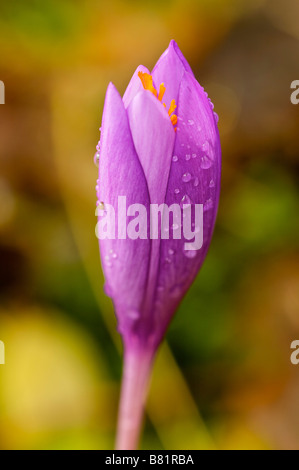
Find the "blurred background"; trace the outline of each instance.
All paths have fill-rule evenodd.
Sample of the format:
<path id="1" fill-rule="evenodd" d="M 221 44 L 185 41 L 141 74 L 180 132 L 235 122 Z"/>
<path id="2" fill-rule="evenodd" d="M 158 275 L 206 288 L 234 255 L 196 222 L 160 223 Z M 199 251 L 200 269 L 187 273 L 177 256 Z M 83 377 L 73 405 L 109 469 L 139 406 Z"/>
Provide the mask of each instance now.
<path id="1" fill-rule="evenodd" d="M 94 232 L 97 170 L 92 161 L 99 134 L 105 90 L 111 80 L 122 94 L 137 65 L 142 63 L 151 69 L 172 38 L 176 40 L 193 69 L 196 77 L 209 93 L 220 117 L 219 126 L 223 150 L 222 194 L 215 234 L 206 262 L 172 323 L 156 364 L 148 405 L 142 449 L 299 449 L 299 369 L 290 362 L 290 343 L 299 337 L 299 185 L 299 107 L 290 103 L 290 83 L 299 78 L 299 5 L 297 0 L 204 0 L 165 1 L 75 0 L 13 0 L 0 3 L 0 78 L 6 86 L 6 103 L 0 107 L 0 338 L 6 347 L 6 365 L 0 365 L 0 449 L 112 449 L 113 445 L 121 372 L 121 344 L 110 300 L 104 294 L 97 240 Z"/>

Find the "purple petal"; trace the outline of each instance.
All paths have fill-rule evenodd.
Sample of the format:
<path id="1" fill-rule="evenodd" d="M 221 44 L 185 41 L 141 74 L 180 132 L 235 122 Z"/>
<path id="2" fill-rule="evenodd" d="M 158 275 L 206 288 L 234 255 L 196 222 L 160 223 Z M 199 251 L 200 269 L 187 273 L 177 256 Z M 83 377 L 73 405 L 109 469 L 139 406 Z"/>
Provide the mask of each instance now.
<path id="1" fill-rule="evenodd" d="M 151 203 L 163 203 L 165 197 L 175 137 L 175 132 L 167 112 L 155 96 L 150 92 L 146 90 L 142 90 L 131 102 L 127 111 L 134 144 L 147 181 Z"/>
<path id="2" fill-rule="evenodd" d="M 156 64 L 152 72 L 153 81 L 158 90 L 161 83 L 164 83 L 166 89 L 163 100 L 165 103 L 168 110 L 170 105 L 170 104 L 173 99 L 177 101 L 181 81 L 186 70 L 193 75 L 193 74 L 191 69 L 175 41 L 172 40 L 167 49 L 162 55 Z"/>
<path id="3" fill-rule="evenodd" d="M 179 119 L 174 154 L 177 158 L 172 163 L 167 191 L 166 202 L 169 206 L 174 203 L 181 204 L 186 203 L 203 204 L 203 245 L 200 250 L 188 252 L 184 250 L 185 240 L 161 240 L 159 274 L 156 289 L 156 308 L 155 315 L 159 316 L 160 322 L 164 322 L 165 329 L 179 302 L 193 281 L 204 260 L 211 241 L 218 208 L 221 170 L 221 150 L 218 130 L 211 105 L 203 89 L 189 73 L 185 73 L 180 88 L 178 103 L 178 113 Z"/>
<path id="4" fill-rule="evenodd" d="M 116 235 L 118 230 L 118 196 L 126 196 L 127 207 L 131 204 L 140 203 L 149 209 L 149 196 L 145 177 L 133 144 L 127 116 L 122 100 L 114 86 L 110 84 L 107 90 L 103 114 L 99 168 L 100 179 L 98 193 L 98 199 L 106 205 L 110 204 L 115 208 L 116 220 Z M 140 317 L 141 306 L 145 293 L 150 253 L 150 239 L 120 239 L 116 236 L 113 240 L 105 239 L 100 241 L 101 258 L 106 281 L 106 291 L 114 302 L 119 323 L 119 329 L 126 337 Z"/>
<path id="5" fill-rule="evenodd" d="M 131 101 L 137 94 L 139 92 L 143 89 L 143 86 L 141 81 L 138 75 L 139 70 L 140 71 L 144 73 L 150 73 L 148 69 L 144 66 L 143 65 L 139 65 L 134 73 L 124 94 L 123 99 L 124 105 L 126 109 L 129 105 Z"/>
<path id="6" fill-rule="evenodd" d="M 155 96 L 147 90 L 142 90 L 131 102 L 128 108 L 129 121 L 135 147 L 147 181 L 150 197 L 151 204 L 159 204 L 164 203 L 172 158 L 175 138 L 175 132 L 167 112 Z M 156 283 L 159 264 L 160 239 L 155 240 L 151 240 L 151 256 L 146 295 L 144 298 L 144 315 L 148 318 L 148 322 L 144 321 L 144 326 L 150 332 L 152 328 L 152 316 L 151 307 Z"/>
<path id="7" fill-rule="evenodd" d="M 175 40 L 171 40 L 170 45 L 172 45 L 174 49 L 181 61 L 185 69 L 185 71 L 189 72 L 192 76 L 194 76 L 193 72 L 189 64 L 185 58 L 178 45 Z"/>

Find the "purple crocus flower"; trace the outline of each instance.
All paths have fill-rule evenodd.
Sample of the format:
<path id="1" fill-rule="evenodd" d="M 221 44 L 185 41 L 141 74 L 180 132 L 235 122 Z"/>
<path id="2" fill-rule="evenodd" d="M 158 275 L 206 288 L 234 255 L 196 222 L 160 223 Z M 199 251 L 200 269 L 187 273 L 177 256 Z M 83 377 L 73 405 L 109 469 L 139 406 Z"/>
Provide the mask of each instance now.
<path id="1" fill-rule="evenodd" d="M 147 387 L 154 356 L 176 309 L 198 272 L 206 256 L 211 240 L 217 212 L 220 188 L 221 152 L 217 123 L 218 119 L 208 95 L 196 80 L 189 65 L 175 42 L 171 41 L 169 47 L 161 56 L 151 73 L 143 65 L 137 68 L 122 99 L 113 84 L 109 84 L 106 95 L 101 131 L 101 137 L 96 156 L 99 160 L 99 177 L 97 189 L 98 205 L 104 209 L 107 203 L 115 208 L 116 222 L 115 230 L 119 234 L 119 196 L 126 196 L 126 205 L 141 204 L 150 212 L 150 204 L 165 204 L 169 207 L 173 204 L 203 204 L 203 244 L 200 250 L 185 251 L 183 239 L 173 239 L 174 223 L 169 232 L 169 239 L 145 237 L 134 239 L 119 237 L 100 240 L 101 259 L 106 281 L 106 292 L 112 298 L 124 347 L 124 372 L 119 417 L 117 449 L 133 449 L 137 445 Z M 150 217 L 145 232 L 150 236 Z"/>

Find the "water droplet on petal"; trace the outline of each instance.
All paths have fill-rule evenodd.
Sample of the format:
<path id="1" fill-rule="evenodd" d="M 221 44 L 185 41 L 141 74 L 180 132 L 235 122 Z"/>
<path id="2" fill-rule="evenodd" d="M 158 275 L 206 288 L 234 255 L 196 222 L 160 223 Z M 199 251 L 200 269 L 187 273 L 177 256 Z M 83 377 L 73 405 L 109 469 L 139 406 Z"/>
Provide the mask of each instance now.
<path id="1" fill-rule="evenodd" d="M 197 251 L 195 250 L 184 250 L 184 253 L 187 258 L 192 259 L 196 257 L 197 253 Z"/>
<path id="2" fill-rule="evenodd" d="M 189 121 L 188 119 L 188 124 L 191 126 L 195 125 L 194 124 L 194 120 L 190 119 Z"/>
<path id="3" fill-rule="evenodd" d="M 171 264 L 172 260 L 170 258 L 166 258 L 165 261 L 167 264 Z"/>
<path id="4" fill-rule="evenodd" d="M 173 162 L 177 162 L 178 160 L 178 156 L 174 155 L 172 158 Z"/>
<path id="5" fill-rule="evenodd" d="M 175 251 L 174 250 L 170 248 L 168 251 L 168 253 L 170 256 L 174 255 Z"/>
<path id="6" fill-rule="evenodd" d="M 205 202 L 204 207 L 203 206 L 204 211 L 208 211 L 208 210 L 212 209 L 213 205 L 213 201 L 211 198 L 209 199 Z"/>
<path id="7" fill-rule="evenodd" d="M 99 185 L 95 185 L 97 186 L 95 188 L 96 192 L 98 192 L 100 188 Z"/>
<path id="8" fill-rule="evenodd" d="M 192 156 L 193 159 L 197 157 L 197 154 L 195 153 L 193 153 Z"/>
<path id="9" fill-rule="evenodd" d="M 190 173 L 188 173 L 188 172 L 184 174 L 182 178 L 182 181 L 186 183 L 190 181 L 192 177 Z"/>
<path id="10" fill-rule="evenodd" d="M 135 310 L 129 310 L 127 314 L 129 318 L 130 319 L 134 321 L 138 319 L 140 316 L 140 315 L 139 311 Z"/>
<path id="11" fill-rule="evenodd" d="M 185 158 L 186 158 L 187 161 L 191 159 L 191 155 L 190 154 L 186 154 Z"/>
<path id="12" fill-rule="evenodd" d="M 210 189 L 211 188 L 214 188 L 215 187 L 215 183 L 213 179 L 212 179 L 209 184 Z"/>
<path id="13" fill-rule="evenodd" d="M 175 222 L 172 226 L 173 231 L 174 230 L 177 230 L 179 227 L 180 226 L 176 223 Z"/>
<path id="14" fill-rule="evenodd" d="M 179 194 L 180 192 L 180 191 L 177 187 L 174 191 L 175 194 Z"/>
<path id="15" fill-rule="evenodd" d="M 191 204 L 191 200 L 190 198 L 187 194 L 182 197 L 184 198 L 182 198 L 180 203 L 181 207 L 185 204 L 185 205 L 190 204 Z"/>
<path id="16" fill-rule="evenodd" d="M 95 167 L 99 167 L 99 163 L 100 155 L 98 152 L 94 155 L 94 164 L 97 166 Z"/>
<path id="17" fill-rule="evenodd" d="M 196 177 L 194 180 L 194 187 L 197 187 L 199 184 L 199 179 Z"/>
<path id="18" fill-rule="evenodd" d="M 210 146 L 208 141 L 206 141 L 202 146 L 203 153 L 204 152 L 209 153 L 209 150 Z"/>
<path id="19" fill-rule="evenodd" d="M 214 111 L 214 115 L 217 125 L 219 121 L 219 117 L 217 113 L 215 112 Z"/>
<path id="20" fill-rule="evenodd" d="M 200 166 L 201 166 L 202 169 L 209 169 L 212 165 L 212 163 L 210 159 L 209 159 L 206 155 L 202 157 Z"/>
<path id="21" fill-rule="evenodd" d="M 113 259 L 116 259 L 117 258 L 117 254 L 115 253 L 113 253 L 112 256 Z"/>

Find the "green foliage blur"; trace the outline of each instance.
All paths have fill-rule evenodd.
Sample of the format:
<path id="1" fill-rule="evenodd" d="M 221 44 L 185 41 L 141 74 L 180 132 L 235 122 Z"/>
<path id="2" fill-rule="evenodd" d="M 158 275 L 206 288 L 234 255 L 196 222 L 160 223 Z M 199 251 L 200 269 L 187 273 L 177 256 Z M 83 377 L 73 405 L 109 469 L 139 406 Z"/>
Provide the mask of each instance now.
<path id="1" fill-rule="evenodd" d="M 0 78 L 5 84 L 5 105 L 0 105 L 0 339 L 5 343 L 6 365 L 0 365 L 0 449 L 113 449 L 121 370 L 121 344 L 110 300 L 105 296 L 95 229 L 95 189 L 97 171 L 93 163 L 106 87 L 111 80 L 122 94 L 135 68 L 141 63 L 151 68 L 172 38 L 177 41 L 198 79 L 208 92 L 220 117 L 219 126 L 223 151 L 223 171 L 221 201 L 215 234 L 204 266 L 175 316 L 156 364 L 148 405 L 142 449 L 299 449 L 298 369 L 290 361 L 290 343 L 299 337 L 299 196 L 298 187 L 299 151 L 298 140 L 299 108 L 290 103 L 290 83 L 299 78 L 298 62 L 299 44 L 299 9 L 297 0 L 227 0 L 105 1 L 12 0 L 0 3 Z"/>

